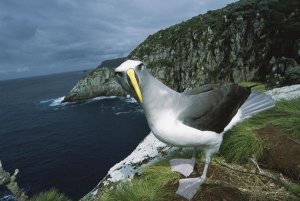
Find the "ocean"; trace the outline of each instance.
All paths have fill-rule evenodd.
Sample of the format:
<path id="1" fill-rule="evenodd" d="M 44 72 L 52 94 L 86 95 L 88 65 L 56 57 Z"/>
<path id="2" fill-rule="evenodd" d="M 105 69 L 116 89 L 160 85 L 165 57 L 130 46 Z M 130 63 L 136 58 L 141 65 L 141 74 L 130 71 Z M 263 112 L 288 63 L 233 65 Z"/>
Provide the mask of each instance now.
<path id="1" fill-rule="evenodd" d="M 54 187 L 74 200 L 78 200 L 95 187 L 113 165 L 128 156 L 145 136 L 150 132 L 142 110 L 133 99 L 120 97 L 100 97 L 76 103 L 61 104 L 62 97 L 73 87 L 78 80 L 84 76 L 83 72 L 67 73 L 20 79 L 0 81 L 0 158 L 5 170 L 13 173 L 14 169 L 18 168 L 20 172 L 17 178 L 18 183 L 26 192 L 30 196 Z M 0 187 L 0 201 L 14 200 L 5 188 Z"/>

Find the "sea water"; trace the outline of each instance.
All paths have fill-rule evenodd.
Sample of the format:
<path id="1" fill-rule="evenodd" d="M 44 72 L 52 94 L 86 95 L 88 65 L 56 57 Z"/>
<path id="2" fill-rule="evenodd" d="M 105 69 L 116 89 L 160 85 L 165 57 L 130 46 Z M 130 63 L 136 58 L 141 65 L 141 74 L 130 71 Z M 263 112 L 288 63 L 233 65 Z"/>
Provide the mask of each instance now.
<path id="1" fill-rule="evenodd" d="M 84 75 L 81 71 L 68 73 L 21 79 L 0 81 L 0 158 L 5 169 L 12 173 L 16 167 L 20 170 L 17 181 L 29 196 L 54 187 L 76 201 L 90 191 L 106 174 L 110 167 L 127 156 L 149 132 L 148 126 L 142 110 L 133 99 L 120 97 L 100 97 L 76 103 L 61 103 L 62 98 L 75 84 Z M 13 199 L 5 188 L 0 187 L 0 201 Z"/>

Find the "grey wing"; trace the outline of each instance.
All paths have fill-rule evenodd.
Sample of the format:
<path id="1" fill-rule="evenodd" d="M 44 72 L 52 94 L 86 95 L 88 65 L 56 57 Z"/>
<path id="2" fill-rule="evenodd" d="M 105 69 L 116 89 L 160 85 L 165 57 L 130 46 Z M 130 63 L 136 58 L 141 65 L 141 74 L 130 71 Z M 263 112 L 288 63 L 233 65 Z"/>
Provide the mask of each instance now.
<path id="1" fill-rule="evenodd" d="M 182 93 L 182 106 L 183 110 L 181 111 L 180 118 L 184 124 L 195 128 L 201 130 L 207 130 L 216 132 L 221 133 L 231 120 L 248 97 L 250 94 L 250 89 L 238 86 L 237 84 L 229 84 L 231 85 L 224 86 L 214 85 L 210 87 L 210 90 L 203 90 L 206 92 L 200 92 L 199 94 L 193 93 L 190 94 L 186 93 Z"/>

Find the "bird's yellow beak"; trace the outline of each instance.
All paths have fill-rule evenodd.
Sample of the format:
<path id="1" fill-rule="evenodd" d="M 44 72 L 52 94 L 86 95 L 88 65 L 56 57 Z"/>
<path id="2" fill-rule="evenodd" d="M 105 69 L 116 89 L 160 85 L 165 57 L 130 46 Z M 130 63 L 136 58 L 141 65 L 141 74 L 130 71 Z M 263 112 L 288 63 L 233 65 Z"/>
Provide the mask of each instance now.
<path id="1" fill-rule="evenodd" d="M 133 69 L 129 69 L 128 71 L 127 69 L 127 74 L 133 87 L 138 98 L 140 103 L 142 103 L 142 96 L 139 85 L 138 84 L 135 74 L 134 70 Z"/>

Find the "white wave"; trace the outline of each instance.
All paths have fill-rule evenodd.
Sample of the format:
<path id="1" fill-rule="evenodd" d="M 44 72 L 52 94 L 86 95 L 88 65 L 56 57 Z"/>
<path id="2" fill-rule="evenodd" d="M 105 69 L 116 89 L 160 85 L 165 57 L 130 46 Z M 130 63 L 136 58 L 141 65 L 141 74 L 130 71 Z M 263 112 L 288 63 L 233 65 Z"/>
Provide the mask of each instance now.
<path id="1" fill-rule="evenodd" d="M 63 106 L 67 104 L 67 102 L 63 102 L 65 103 L 61 102 L 64 100 L 65 96 L 63 96 L 58 98 L 57 98 L 53 100 L 51 104 L 49 106 L 53 107 L 56 106 Z"/>
<path id="2" fill-rule="evenodd" d="M 53 99 L 49 99 L 40 101 L 40 104 L 50 104 L 48 105 L 52 107 L 57 106 L 63 106 L 67 104 L 67 102 L 62 103 L 62 100 L 63 102 L 65 96 L 64 96 L 57 98 Z"/>
<path id="3" fill-rule="evenodd" d="M 45 104 L 51 102 L 53 102 L 54 99 L 47 99 L 49 100 L 44 100 L 40 101 L 40 104 Z"/>
<path id="4" fill-rule="evenodd" d="M 0 198 L 0 201 L 12 200 L 16 200 L 14 196 L 10 195 L 5 195 L 7 196 L 2 196 L 4 197 Z"/>
<path id="5" fill-rule="evenodd" d="M 131 114 L 136 113 L 144 113 L 144 110 L 140 108 L 141 109 L 136 109 L 125 111 L 115 112 L 115 115 L 119 115 L 133 113 Z"/>
<path id="6" fill-rule="evenodd" d="M 132 113 L 132 111 L 126 111 L 124 112 L 116 112 L 115 115 L 119 115 L 124 114 Z"/>
<path id="7" fill-rule="evenodd" d="M 72 104 L 74 103 L 66 102 L 61 102 L 64 100 L 65 96 L 64 96 L 53 99 L 49 99 L 40 101 L 40 104 L 49 104 L 49 106 L 54 107 L 60 106 L 64 106 L 68 104 L 74 105 Z M 92 102 L 97 101 L 108 99 L 110 99 L 119 98 L 116 96 L 99 96 L 97 97 L 83 101 L 79 101 L 79 103 L 83 104 L 87 104 Z M 125 100 L 123 99 L 126 103 L 137 103 L 137 101 L 133 98 L 129 96 L 130 97 L 126 97 Z"/>
<path id="8" fill-rule="evenodd" d="M 137 103 L 137 101 L 132 97 L 126 97 L 125 102 L 130 103 Z"/>
<path id="9" fill-rule="evenodd" d="M 87 103 L 94 102 L 92 101 L 97 101 L 107 99 L 112 99 L 117 97 L 115 96 L 100 96 L 87 100 Z"/>

